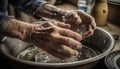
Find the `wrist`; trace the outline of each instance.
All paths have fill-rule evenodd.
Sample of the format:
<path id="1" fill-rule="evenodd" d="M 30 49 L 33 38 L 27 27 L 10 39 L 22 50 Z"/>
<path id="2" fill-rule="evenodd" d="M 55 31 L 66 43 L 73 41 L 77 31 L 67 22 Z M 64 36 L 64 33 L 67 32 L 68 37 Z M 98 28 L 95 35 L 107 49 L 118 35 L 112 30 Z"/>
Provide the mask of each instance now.
<path id="1" fill-rule="evenodd" d="M 27 39 L 27 34 L 29 33 L 29 29 L 31 29 L 30 25 L 31 27 L 31 25 L 21 21 L 15 19 L 11 19 L 9 23 L 8 24 L 8 25 L 4 31 L 3 34 L 9 37 L 16 38 L 23 40 L 25 40 L 26 37 Z"/>
<path id="2" fill-rule="evenodd" d="M 7 16 L 9 17 L 5 17 L 1 22 L 0 31 L 1 35 L 6 28 L 11 20 L 15 18 L 12 16 Z"/>

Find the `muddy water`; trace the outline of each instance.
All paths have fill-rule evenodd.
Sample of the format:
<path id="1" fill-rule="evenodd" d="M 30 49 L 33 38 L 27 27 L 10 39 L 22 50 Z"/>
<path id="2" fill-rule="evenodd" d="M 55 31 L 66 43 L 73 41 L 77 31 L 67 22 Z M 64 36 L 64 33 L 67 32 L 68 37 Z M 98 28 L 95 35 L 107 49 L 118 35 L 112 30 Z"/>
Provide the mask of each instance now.
<path id="1" fill-rule="evenodd" d="M 93 49 L 92 49 L 86 46 L 84 46 L 79 50 L 77 51 L 79 51 L 79 55 L 77 56 L 73 56 L 72 58 L 65 60 L 60 60 L 60 59 L 53 56 L 40 49 L 35 47 L 36 46 L 32 46 L 30 47 L 25 50 L 20 52 L 17 56 L 18 59 L 26 60 L 40 63 L 65 63 L 70 62 L 79 61 L 91 58 L 95 56 L 97 56 L 96 50 L 95 52 Z"/>

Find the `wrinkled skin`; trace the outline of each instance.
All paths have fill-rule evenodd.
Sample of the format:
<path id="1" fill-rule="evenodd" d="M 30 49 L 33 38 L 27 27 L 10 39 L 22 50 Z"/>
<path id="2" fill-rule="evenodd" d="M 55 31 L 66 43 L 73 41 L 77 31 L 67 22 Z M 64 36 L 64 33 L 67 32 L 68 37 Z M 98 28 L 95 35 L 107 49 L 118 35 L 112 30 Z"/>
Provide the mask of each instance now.
<path id="1" fill-rule="evenodd" d="M 43 22 L 40 24 L 30 24 L 20 21 L 19 21 L 15 19 L 14 19 L 8 24 L 8 28 L 7 26 L 5 34 L 8 36 L 21 39 L 22 40 L 27 42 L 32 43 L 38 47 L 42 49 L 56 57 L 63 59 L 66 59 L 71 57 L 74 56 L 78 55 L 78 51 L 75 50 L 71 48 L 71 46 L 77 49 L 80 49 L 82 46 L 83 45 L 79 42 L 82 40 L 82 36 L 79 34 L 73 31 L 69 30 L 70 26 L 69 24 L 66 24 L 59 22 L 51 20 L 53 21 L 47 21 Z M 8 33 L 10 34 L 7 34 Z"/>
<path id="2" fill-rule="evenodd" d="M 67 12 L 64 14 L 65 18 L 65 22 L 71 24 L 71 29 L 74 31 L 76 31 L 83 34 L 80 34 L 84 37 L 87 37 L 93 34 L 96 27 L 96 24 L 94 18 L 88 14 L 83 11 L 79 10 L 74 10 L 72 11 Z M 79 28 L 80 31 L 78 31 Z M 83 28 L 84 26 L 84 30 Z"/>
<path id="3" fill-rule="evenodd" d="M 14 19 L 11 20 L 8 24 L 3 33 L 4 35 L 15 38 L 18 38 L 22 40 L 27 42 L 32 43 L 38 47 L 44 50 L 52 55 L 61 59 L 66 59 L 71 57 L 74 56 L 78 55 L 78 51 L 72 48 L 80 49 L 82 47 L 82 43 L 81 45 L 80 41 L 89 36 L 93 34 L 95 29 L 96 25 L 93 18 L 89 15 L 79 10 L 80 11 L 76 11 L 66 12 L 64 16 L 65 16 L 65 23 L 54 21 L 52 20 L 43 22 L 40 24 L 31 24 Z M 77 31 L 79 33 L 76 33 Z M 74 32 L 75 30 L 76 32 Z M 68 24 L 65 24 L 66 23 Z M 71 29 L 73 30 L 70 30 Z"/>

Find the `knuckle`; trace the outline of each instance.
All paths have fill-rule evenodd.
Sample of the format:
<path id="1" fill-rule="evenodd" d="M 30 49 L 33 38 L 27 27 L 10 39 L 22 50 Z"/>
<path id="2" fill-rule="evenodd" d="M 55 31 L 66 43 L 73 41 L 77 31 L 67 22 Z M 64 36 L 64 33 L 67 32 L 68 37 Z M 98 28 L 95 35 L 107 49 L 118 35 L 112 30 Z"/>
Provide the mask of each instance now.
<path id="1" fill-rule="evenodd" d="M 90 30 L 89 33 L 91 35 L 95 32 L 92 30 Z"/>
<path id="2" fill-rule="evenodd" d="M 63 40 L 69 44 L 70 42 L 70 38 L 64 38 Z"/>
<path id="3" fill-rule="evenodd" d="M 74 50 L 72 52 L 68 52 L 69 57 L 75 56 L 78 55 L 78 52 Z"/>
<path id="4" fill-rule="evenodd" d="M 41 26 L 46 28 L 47 27 L 52 27 L 51 22 L 49 20 L 48 22 L 41 24 Z"/>
<path id="5" fill-rule="evenodd" d="M 94 17 L 90 16 L 91 20 L 94 20 Z"/>
<path id="6" fill-rule="evenodd" d="M 57 39 L 58 37 L 54 34 L 50 34 L 51 38 Z"/>
<path id="7" fill-rule="evenodd" d="M 29 38 L 24 37 L 26 36 L 22 36 L 18 39 L 25 40 Z"/>
<path id="8" fill-rule="evenodd" d="M 61 50 L 66 51 L 66 46 L 65 48 L 62 44 L 61 49 Z"/>
<path id="9" fill-rule="evenodd" d="M 78 10 L 77 13 L 80 14 L 84 13 L 84 11 L 82 10 Z"/>
<path id="10" fill-rule="evenodd" d="M 79 42 L 76 42 L 75 44 L 76 48 L 80 48 L 81 47 Z"/>
<path id="11" fill-rule="evenodd" d="M 68 53 L 69 57 L 72 57 L 73 55 L 74 54 L 70 52 Z"/>
<path id="12" fill-rule="evenodd" d="M 51 24 L 51 21 L 48 21 L 47 24 Z"/>
<path id="13" fill-rule="evenodd" d="M 93 23 L 94 20 L 95 19 L 91 16 L 90 15 L 90 19 Z"/>
<path id="14" fill-rule="evenodd" d="M 56 21 L 52 20 L 50 20 L 51 23 L 56 24 Z"/>
<path id="15" fill-rule="evenodd" d="M 51 20 L 47 22 L 48 24 L 53 25 L 53 24 L 56 25 L 57 23 L 55 22 L 57 21 Z"/>
<path id="16" fill-rule="evenodd" d="M 76 18 L 75 23 L 78 24 L 82 23 L 82 20 L 80 18 Z"/>
<path id="17" fill-rule="evenodd" d="M 94 21 L 94 17 L 90 16 L 92 15 L 87 14 L 87 16 L 90 21 L 90 22 Z"/>
<path id="18" fill-rule="evenodd" d="M 76 20 L 80 20 L 80 17 L 76 15 L 77 16 L 74 16 Z"/>
<path id="19" fill-rule="evenodd" d="M 62 32 L 63 32 L 67 35 L 69 35 L 70 32 L 66 29 L 63 29 Z"/>
<path id="20" fill-rule="evenodd" d="M 77 56 L 78 55 L 78 51 L 74 50 L 72 54 L 72 56 Z"/>
<path id="21" fill-rule="evenodd" d="M 68 37 L 66 37 L 62 39 L 62 42 L 66 45 L 71 45 L 71 39 Z"/>
<path id="22" fill-rule="evenodd" d="M 80 35 L 76 36 L 77 40 L 80 41 L 83 39 L 82 35 L 78 34 Z"/>
<path id="23" fill-rule="evenodd" d="M 82 35 L 78 33 L 74 32 L 72 33 L 73 35 L 72 36 L 77 40 L 79 41 L 82 40 Z"/>
<path id="24" fill-rule="evenodd" d="M 72 57 L 74 55 L 72 50 L 72 53 L 71 51 L 67 51 L 67 53 L 65 50 L 64 55 L 66 55 L 68 57 Z"/>

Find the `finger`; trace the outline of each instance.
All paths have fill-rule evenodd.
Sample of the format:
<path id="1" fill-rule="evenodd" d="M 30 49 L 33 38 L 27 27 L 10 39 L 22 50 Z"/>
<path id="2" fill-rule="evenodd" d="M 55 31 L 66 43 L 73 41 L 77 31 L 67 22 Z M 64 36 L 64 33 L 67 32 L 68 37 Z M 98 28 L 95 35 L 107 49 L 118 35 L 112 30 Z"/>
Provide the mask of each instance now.
<path id="1" fill-rule="evenodd" d="M 60 52 L 63 53 L 67 54 L 66 55 L 67 56 L 69 57 L 76 56 L 78 55 L 78 51 L 74 50 L 71 48 L 65 45 L 61 45 L 57 46 L 57 44 L 55 48 Z M 65 55 L 64 55 L 64 56 L 65 56 Z"/>
<path id="2" fill-rule="evenodd" d="M 33 42 L 32 40 L 32 43 L 43 50 L 52 55 L 61 59 L 65 59 L 69 58 L 64 55 L 63 57 L 63 53 L 61 56 L 61 53 L 55 49 L 53 48 L 55 47 L 53 43 L 52 45 L 52 43 L 47 41 L 47 44 L 46 41 L 40 40 L 36 38 L 36 40 L 35 38 Z"/>
<path id="3" fill-rule="evenodd" d="M 96 23 L 93 17 L 91 17 L 91 22 L 92 26 L 91 24 L 92 28 L 93 29 L 95 30 L 96 28 Z"/>
<path id="4" fill-rule="evenodd" d="M 71 24 L 71 29 L 72 31 L 76 31 L 78 29 L 78 25 L 74 24 Z"/>
<path id="5" fill-rule="evenodd" d="M 67 37 L 62 37 L 61 39 L 60 35 L 58 36 L 54 36 L 47 34 L 42 34 L 38 35 L 32 35 L 32 37 L 36 37 L 36 38 L 41 40 L 50 41 L 57 44 L 64 44 L 69 46 L 73 48 L 78 48 L 79 50 L 82 46 L 83 45 L 79 42 L 71 38 Z M 48 43 L 47 42 L 47 44 L 48 44 Z"/>
<path id="6" fill-rule="evenodd" d="M 53 49 L 43 49 L 43 50 L 52 55 L 55 57 L 65 60 L 64 59 L 70 58 L 66 56 L 64 55 L 63 57 L 63 53 L 61 56 L 61 52 L 60 54 L 57 50 Z"/>
<path id="7" fill-rule="evenodd" d="M 74 39 L 80 41 L 82 40 L 82 36 L 80 34 L 70 30 L 66 29 L 60 29 L 59 32 L 61 35 L 73 38 Z"/>
<path id="8" fill-rule="evenodd" d="M 32 41 L 30 41 L 38 47 L 49 53 L 54 56 L 62 59 L 67 59 L 73 56 L 79 55 L 78 54 L 78 52 L 77 51 L 70 48 L 64 45 L 61 45 L 50 42 L 52 41 L 47 41 L 47 42 L 43 40 L 41 40 L 38 38 L 34 37 Z"/>
<path id="9" fill-rule="evenodd" d="M 43 35 L 32 35 L 32 37 L 36 37 L 36 39 L 45 40 L 46 41 L 50 41 L 57 44 L 61 44 L 68 45 L 69 47 L 78 48 L 82 48 L 80 47 L 79 46 L 79 42 L 74 40 L 74 39 L 67 37 L 62 37 L 62 39 L 60 35 L 58 36 L 54 36 L 46 34 L 41 34 Z M 71 44 L 71 42 L 72 42 L 72 43 Z M 47 42 L 47 44 L 48 44 L 48 43 Z"/>
<path id="10" fill-rule="evenodd" d="M 90 23 L 92 29 L 95 30 L 96 26 L 96 23 L 93 17 L 89 15 L 88 16 L 88 20 Z M 87 14 L 86 13 L 86 15 L 87 15 Z"/>
<path id="11" fill-rule="evenodd" d="M 46 48 L 47 50 L 45 51 L 50 51 L 47 53 L 49 53 L 56 57 L 63 59 L 67 59 L 73 56 L 77 56 L 78 55 L 78 51 L 72 49 L 67 46 L 63 45 L 61 45 L 55 44 L 57 45 L 52 45 L 51 48 Z"/>
<path id="12" fill-rule="evenodd" d="M 83 45 L 79 42 L 69 37 L 61 36 L 60 36 L 56 38 L 56 42 L 57 40 L 59 44 L 60 43 L 71 47 L 72 46 L 74 48 L 78 48 L 79 50 L 82 46 Z"/>
<path id="13" fill-rule="evenodd" d="M 63 57 L 63 53 L 61 56 L 61 53 L 54 48 L 56 46 L 52 43 L 47 41 L 48 42 L 41 40 L 40 40 L 37 38 L 33 38 L 33 40 L 31 42 L 39 48 L 40 48 L 45 51 L 52 55 L 61 59 L 64 59 L 69 58 L 64 55 Z"/>
<path id="14" fill-rule="evenodd" d="M 76 21 L 75 24 L 77 24 L 77 25 L 82 23 L 82 20 L 80 19 L 80 15 L 79 17 L 76 17 Z"/>
<path id="15" fill-rule="evenodd" d="M 75 24 L 80 24 L 82 21 L 80 17 L 81 16 L 77 16 L 79 15 L 75 12 L 74 14 L 71 14 L 71 21 L 75 22 Z"/>
<path id="16" fill-rule="evenodd" d="M 93 29 L 92 29 L 91 25 L 89 25 L 89 29 L 85 34 L 86 37 L 88 37 L 94 33 Z"/>
<path id="17" fill-rule="evenodd" d="M 77 10 L 79 17 L 80 15 L 83 22 L 84 20 L 83 24 L 85 22 L 90 24 L 94 30 L 96 28 L 96 24 L 94 18 L 90 15 L 84 12 L 79 10 L 78 12 Z"/>
<path id="18" fill-rule="evenodd" d="M 58 27 L 70 29 L 71 25 L 70 24 L 66 24 L 61 22 L 58 22 L 57 25 Z"/>
<path id="19" fill-rule="evenodd" d="M 46 43 L 46 41 L 43 41 L 36 38 L 32 38 L 35 40 L 31 42 L 33 43 L 33 44 L 37 46 L 37 47 L 42 49 L 43 50 L 56 57 L 63 59 L 65 59 L 65 57 L 64 57 L 58 53 L 59 52 L 54 49 L 52 49 L 52 45 L 54 48 L 54 44 L 53 44 L 49 42 Z"/>

